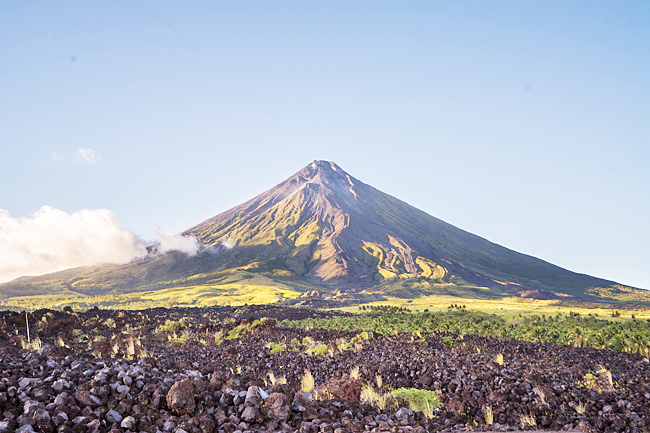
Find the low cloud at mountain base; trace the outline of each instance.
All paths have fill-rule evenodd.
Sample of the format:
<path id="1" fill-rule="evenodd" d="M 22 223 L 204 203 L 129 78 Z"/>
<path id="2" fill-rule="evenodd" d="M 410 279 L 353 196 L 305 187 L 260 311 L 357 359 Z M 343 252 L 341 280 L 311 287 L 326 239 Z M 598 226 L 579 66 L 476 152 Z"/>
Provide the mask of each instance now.
<path id="1" fill-rule="evenodd" d="M 0 283 L 10 281 L 18 277 L 40 275 L 81 266 L 89 266 L 102 263 L 122 264 L 145 258 L 148 254 L 145 243 L 130 231 L 122 227 L 113 212 L 107 209 L 81 210 L 70 214 L 50 206 L 43 206 L 30 217 L 13 218 L 8 211 L 0 209 Z M 196 238 L 177 235 L 171 235 L 160 231 L 155 235 L 160 241 L 155 254 L 161 254 L 171 251 L 180 251 L 190 255 L 196 254 L 200 246 Z"/>

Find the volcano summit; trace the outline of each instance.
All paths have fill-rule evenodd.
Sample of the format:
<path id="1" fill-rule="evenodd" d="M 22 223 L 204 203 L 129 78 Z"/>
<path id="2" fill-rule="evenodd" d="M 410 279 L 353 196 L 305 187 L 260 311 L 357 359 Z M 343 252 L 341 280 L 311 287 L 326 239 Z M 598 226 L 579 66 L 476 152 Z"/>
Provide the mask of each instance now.
<path id="1" fill-rule="evenodd" d="M 622 286 L 614 282 L 572 272 L 536 258 L 513 251 L 455 227 L 374 188 L 351 176 L 333 162 L 316 160 L 273 188 L 246 202 L 186 230 L 182 235 L 195 237 L 204 247 L 199 254 L 192 256 L 174 252 L 129 264 L 79 269 L 37 278 L 24 278 L 0 286 L 1 292 L 14 291 L 20 287 L 28 292 L 43 293 L 50 287 L 64 287 L 70 291 L 87 294 L 118 293 L 196 286 L 217 287 L 221 284 L 237 282 L 243 287 L 261 279 L 302 293 L 316 290 L 350 295 L 392 292 L 404 296 L 417 296 L 421 293 L 461 294 L 465 296 L 527 296 L 545 299 L 612 300 L 631 295 L 645 297 L 645 291 Z"/>

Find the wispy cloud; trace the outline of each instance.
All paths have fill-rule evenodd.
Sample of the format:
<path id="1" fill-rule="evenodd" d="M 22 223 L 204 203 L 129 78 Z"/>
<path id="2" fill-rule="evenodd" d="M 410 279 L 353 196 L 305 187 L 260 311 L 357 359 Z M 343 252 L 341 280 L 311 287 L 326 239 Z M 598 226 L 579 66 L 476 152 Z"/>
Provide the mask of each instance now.
<path id="1" fill-rule="evenodd" d="M 196 238 L 192 236 L 174 235 L 166 233 L 159 229 L 155 235 L 159 242 L 156 246 L 155 253 L 160 255 L 172 251 L 180 251 L 190 256 L 194 256 L 199 252 L 202 246 L 200 242 Z"/>
<path id="2" fill-rule="evenodd" d="M 101 158 L 98 152 L 92 149 L 88 148 L 79 148 L 74 152 L 72 156 L 76 163 L 85 165 L 89 165 L 96 164 Z"/>
<path id="3" fill-rule="evenodd" d="M 83 165 L 93 165 L 98 163 L 101 159 L 101 155 L 95 150 L 88 148 L 79 148 L 71 153 L 64 153 L 64 154 L 56 152 L 51 153 L 49 157 L 45 161 L 45 166 L 58 165 L 68 165 L 72 164 Z"/>

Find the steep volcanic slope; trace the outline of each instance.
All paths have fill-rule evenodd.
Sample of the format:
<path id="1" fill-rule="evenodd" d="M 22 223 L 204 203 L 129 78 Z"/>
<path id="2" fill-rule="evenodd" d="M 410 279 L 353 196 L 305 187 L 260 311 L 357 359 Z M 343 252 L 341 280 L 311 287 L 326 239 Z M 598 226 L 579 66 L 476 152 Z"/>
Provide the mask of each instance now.
<path id="1" fill-rule="evenodd" d="M 67 272 L 55 274 L 50 278 L 25 278 L 0 286 L 0 295 L 41 294 L 51 289 L 89 294 L 118 293 L 187 286 L 208 285 L 212 287 L 237 280 L 246 285 L 246 279 L 261 279 L 271 284 L 289 284 L 292 290 L 302 292 L 321 287 L 351 292 L 369 288 L 379 292 L 410 287 L 416 292 L 473 294 L 479 291 L 494 296 L 509 294 L 547 298 L 572 296 L 576 298 L 598 300 L 604 294 L 606 298 L 650 302 L 647 292 L 620 286 L 613 282 L 571 272 L 546 262 L 505 248 L 457 228 L 425 213 L 354 178 L 331 161 L 313 161 L 293 176 L 251 200 L 188 229 L 182 234 L 196 237 L 207 247 L 194 257 L 175 252 L 120 266 L 101 266 L 81 269 L 73 275 Z"/>
<path id="2" fill-rule="evenodd" d="M 614 286 L 612 282 L 574 273 L 535 258 L 512 251 L 455 227 L 425 213 L 354 178 L 331 161 L 314 161 L 284 182 L 247 202 L 187 230 L 184 234 L 197 236 L 205 244 L 233 243 L 242 251 L 252 247 L 256 253 L 255 260 L 278 259 L 293 273 L 321 283 L 335 283 L 340 287 L 367 287 L 398 276 L 406 276 L 433 281 L 475 284 L 506 289 L 554 291 L 579 295 L 589 288 Z"/>

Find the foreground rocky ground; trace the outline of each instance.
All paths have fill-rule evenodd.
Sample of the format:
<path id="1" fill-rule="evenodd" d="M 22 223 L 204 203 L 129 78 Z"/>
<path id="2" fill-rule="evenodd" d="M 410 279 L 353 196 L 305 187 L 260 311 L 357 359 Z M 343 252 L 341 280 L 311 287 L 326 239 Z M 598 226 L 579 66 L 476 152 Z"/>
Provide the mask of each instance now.
<path id="1" fill-rule="evenodd" d="M 40 310 L 29 314 L 31 345 L 26 342 L 25 314 L 0 312 L 0 432 L 162 432 L 195 433 L 263 431 L 342 432 L 397 432 L 540 429 L 619 432 L 650 432 L 650 363 L 639 355 L 555 345 L 507 341 L 448 333 L 425 335 L 400 334 L 391 337 L 335 331 L 278 328 L 275 321 L 283 318 L 331 317 L 333 313 L 263 306 L 257 307 L 156 310 L 129 312 L 94 310 L 81 313 Z M 432 419 L 409 409 L 407 401 L 388 396 L 381 408 L 366 402 L 369 383 L 381 398 L 394 388 L 413 388 L 438 391 L 441 407 L 431 408 Z M 313 375 L 315 385 L 311 392 L 301 391 L 306 370 Z"/>

